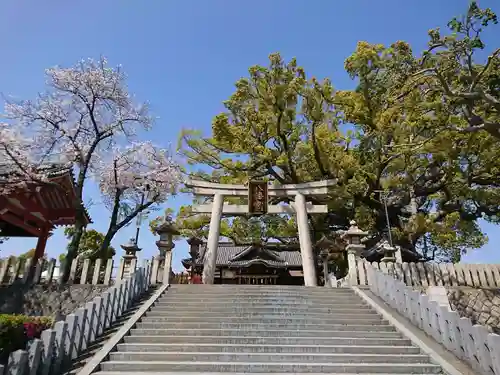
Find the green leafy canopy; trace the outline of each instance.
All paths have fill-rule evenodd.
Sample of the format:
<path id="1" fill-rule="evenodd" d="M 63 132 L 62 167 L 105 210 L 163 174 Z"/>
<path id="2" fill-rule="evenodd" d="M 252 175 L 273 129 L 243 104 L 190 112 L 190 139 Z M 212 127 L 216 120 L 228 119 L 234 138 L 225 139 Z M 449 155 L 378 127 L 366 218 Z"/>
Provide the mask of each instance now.
<path id="1" fill-rule="evenodd" d="M 192 166 L 209 166 L 212 172 L 195 172 L 192 177 L 225 183 L 242 183 L 256 178 L 285 183 L 298 183 L 328 179 L 337 180 L 327 200 L 312 199 L 316 203 L 326 203 L 329 208 L 328 214 L 312 215 L 309 221 L 315 240 L 323 234 L 348 227 L 350 220 L 355 219 L 361 227 L 372 232 L 372 243 L 380 239 L 387 230 L 383 200 L 386 195 L 391 229 L 396 243 L 417 252 L 455 260 L 467 249 L 480 247 L 488 240 L 478 225 L 479 218 L 495 222 L 499 219 L 500 138 L 492 130 L 499 121 L 500 62 L 498 49 L 483 63 L 476 58 L 475 50 L 485 48 L 481 29 L 498 20 L 490 9 L 482 10 L 473 2 L 466 16 L 449 22 L 450 34 L 443 36 L 438 29 L 430 31 L 429 49 L 416 56 L 407 42 L 399 41 L 389 46 L 359 42 L 354 52 L 345 60 L 345 70 L 357 84 L 355 90 L 337 90 L 328 78 L 322 80 L 309 76 L 296 60 L 285 61 L 279 53 L 270 54 L 268 66 L 251 66 L 247 77 L 237 80 L 234 93 L 224 103 L 226 110 L 214 117 L 210 137 L 188 129 L 181 134 L 180 152 Z M 221 235 L 239 242 L 258 237 L 286 242 L 296 235 L 294 217 L 265 215 L 259 219 L 245 217 L 225 218 L 222 224 Z M 210 216 L 193 213 L 192 206 L 184 206 L 175 219 L 184 236 L 206 236 Z M 230 198 L 232 203 L 243 203 L 240 199 Z"/>

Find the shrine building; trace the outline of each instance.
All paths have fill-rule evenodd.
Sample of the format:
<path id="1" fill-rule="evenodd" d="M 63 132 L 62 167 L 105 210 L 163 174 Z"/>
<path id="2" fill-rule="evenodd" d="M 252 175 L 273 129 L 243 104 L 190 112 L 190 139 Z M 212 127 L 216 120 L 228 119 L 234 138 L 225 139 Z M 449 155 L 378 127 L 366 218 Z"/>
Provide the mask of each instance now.
<path id="1" fill-rule="evenodd" d="M 72 168 L 65 165 L 52 165 L 44 170 L 48 175 L 48 184 L 34 183 L 30 184 L 25 188 L 17 190 L 10 194 L 0 196 L 0 232 L 2 237 L 34 237 L 38 239 L 35 252 L 35 259 L 39 259 L 44 255 L 47 240 L 52 230 L 58 226 L 75 225 L 75 210 L 73 202 L 77 199 L 76 195 L 74 178 Z M 9 174 L 8 166 L 0 164 L 0 178 Z M 91 223 L 90 217 L 85 210 L 85 218 L 86 224 Z"/>
<path id="2" fill-rule="evenodd" d="M 251 284 L 274 285 L 304 285 L 302 261 L 298 243 L 285 244 L 277 243 L 238 245 L 231 242 L 219 242 L 214 277 L 214 284 Z M 197 254 L 194 264 L 194 274 L 202 275 L 207 253 L 207 244 L 198 239 L 190 238 L 188 242 L 192 250 L 190 253 Z M 386 241 L 381 241 L 374 246 L 364 251 L 362 256 L 370 262 L 379 262 L 384 256 L 384 247 Z M 403 261 L 408 262 L 421 261 L 420 257 L 411 251 L 401 250 Z M 319 256 L 316 268 L 316 275 L 324 275 L 324 267 Z M 193 262 L 192 258 L 182 259 L 183 266 L 187 270 L 191 270 Z M 344 252 L 340 252 L 341 256 L 345 256 Z"/>

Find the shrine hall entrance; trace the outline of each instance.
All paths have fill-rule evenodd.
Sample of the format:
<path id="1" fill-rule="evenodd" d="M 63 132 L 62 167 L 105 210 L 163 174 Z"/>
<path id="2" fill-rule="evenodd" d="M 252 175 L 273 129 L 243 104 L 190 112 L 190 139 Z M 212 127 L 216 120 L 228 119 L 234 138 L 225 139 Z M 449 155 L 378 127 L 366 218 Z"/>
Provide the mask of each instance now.
<path id="1" fill-rule="evenodd" d="M 271 268 L 263 264 L 254 264 L 247 267 L 234 269 L 224 270 L 220 273 L 220 277 L 215 279 L 215 284 L 227 284 L 250 285 L 304 285 L 304 279 L 300 270 L 295 271 L 291 271 L 284 269 Z"/>

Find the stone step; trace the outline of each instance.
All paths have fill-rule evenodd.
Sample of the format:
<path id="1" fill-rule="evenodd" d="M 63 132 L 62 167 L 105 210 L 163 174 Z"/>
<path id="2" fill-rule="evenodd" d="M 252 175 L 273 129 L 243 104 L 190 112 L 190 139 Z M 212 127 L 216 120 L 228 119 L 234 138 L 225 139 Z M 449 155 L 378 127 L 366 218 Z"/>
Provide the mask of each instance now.
<path id="1" fill-rule="evenodd" d="M 332 324 L 289 323 L 283 323 L 278 321 L 274 324 L 264 323 L 228 323 L 222 322 L 218 323 L 196 322 L 167 322 L 142 322 L 137 324 L 137 329 L 189 329 L 193 330 L 198 329 L 217 330 L 224 329 L 229 330 L 233 329 L 248 330 L 267 330 L 265 329 L 280 330 L 284 329 L 291 330 L 340 330 L 361 331 L 374 330 L 387 332 L 395 331 L 395 328 L 390 325 L 377 325 L 343 324 L 343 322 L 339 322 Z"/>
<path id="2" fill-rule="evenodd" d="M 154 306 L 149 311 L 166 311 L 177 312 L 188 311 L 191 313 L 199 313 L 203 314 L 207 313 L 220 312 L 225 316 L 227 312 L 236 311 L 248 311 L 254 314 L 264 314 L 268 311 L 272 310 L 279 311 L 290 314 L 296 312 L 300 312 L 306 314 L 311 314 L 316 315 L 321 314 L 323 315 L 344 310 L 348 310 L 348 314 L 354 310 L 362 314 L 373 312 L 375 311 L 371 309 L 361 308 L 360 309 L 350 306 L 335 306 L 323 308 L 307 307 L 302 307 L 290 308 L 286 306 L 274 305 L 253 305 L 241 306 L 237 304 L 233 305 L 205 306 L 201 304 L 197 306 L 193 305 L 172 305 Z M 204 306 L 206 309 L 204 310 L 199 307 Z"/>
<path id="3" fill-rule="evenodd" d="M 200 310 L 201 307 L 206 310 L 230 310 L 253 309 L 257 311 L 264 309 L 278 309 L 292 311 L 300 311 L 325 312 L 334 311 L 339 312 L 343 311 L 350 313 L 357 311 L 364 313 L 374 311 L 367 306 L 359 304 L 316 304 L 312 303 L 292 304 L 276 302 L 234 302 L 228 303 L 224 302 L 216 303 L 201 303 L 192 302 L 186 303 L 171 301 L 173 302 L 160 302 L 155 304 L 151 310 Z"/>
<path id="4" fill-rule="evenodd" d="M 146 314 L 146 317 L 166 317 L 189 316 L 198 317 L 201 322 L 206 317 L 212 316 L 219 317 L 222 315 L 246 318 L 255 317 L 255 318 L 262 317 L 284 318 L 293 317 L 301 318 L 303 320 L 307 320 L 312 316 L 305 312 L 289 312 L 277 310 L 269 310 L 262 313 L 256 313 L 252 314 L 251 311 L 219 311 L 215 312 L 211 311 L 204 314 L 200 311 L 194 314 L 189 311 L 184 312 L 180 311 L 162 311 L 152 310 Z M 354 315 L 344 314 L 325 313 L 321 314 L 314 314 L 313 318 L 319 319 L 348 321 L 354 324 L 365 322 L 370 324 L 384 322 L 383 318 L 375 314 L 360 314 Z"/>
<path id="5" fill-rule="evenodd" d="M 267 290 L 251 289 L 221 289 L 217 290 L 204 288 L 199 289 L 171 290 L 169 289 L 167 293 L 171 295 L 180 296 L 196 295 L 219 296 L 278 296 L 282 297 L 291 296 L 312 296 L 316 297 L 333 296 L 343 297 L 356 296 L 356 293 L 352 290 L 348 289 L 338 292 L 334 289 L 330 288 L 314 290 L 281 290 L 271 289 Z"/>
<path id="6" fill-rule="evenodd" d="M 330 307 L 339 305 L 344 306 L 369 307 L 358 300 L 347 301 L 349 300 L 338 300 L 326 299 L 317 301 L 304 298 L 290 299 L 286 298 L 260 299 L 230 298 L 216 298 L 212 299 L 200 298 L 163 298 L 155 303 L 155 306 L 172 305 L 189 305 L 200 304 L 217 306 L 215 305 L 231 305 L 235 304 L 250 305 L 284 305 L 292 307 L 297 306 L 305 306 Z"/>
<path id="7" fill-rule="evenodd" d="M 223 285 L 210 285 L 202 284 L 190 285 L 186 284 L 180 285 L 181 284 L 173 285 L 173 284 L 169 287 L 169 291 L 175 292 L 188 291 L 198 291 L 203 290 L 215 292 L 228 291 L 233 292 L 241 291 L 241 290 L 257 292 L 296 293 L 339 293 L 337 294 L 346 293 L 352 293 L 352 289 L 348 287 L 341 288 L 319 287 L 315 287 L 295 286 L 291 285 L 287 286 L 269 285 L 248 285 L 243 284 Z"/>
<path id="8" fill-rule="evenodd" d="M 229 297 L 236 297 L 255 298 L 262 297 L 267 298 L 271 297 L 286 298 L 299 298 L 304 297 L 315 298 L 319 299 L 324 298 L 357 298 L 357 295 L 352 291 L 342 293 L 322 292 L 284 292 L 266 291 L 262 292 L 249 290 L 247 291 L 243 290 L 239 291 L 230 290 L 217 292 L 207 290 L 193 291 L 189 291 L 168 291 L 165 296 L 167 295 L 173 297 L 189 297 L 201 296 L 206 298 Z"/>
<path id="9" fill-rule="evenodd" d="M 136 372 L 179 372 L 221 372 L 260 373 L 268 372 L 269 373 L 326 373 L 349 374 L 378 374 L 382 373 L 393 374 L 438 374 L 442 372 L 440 366 L 429 364 L 411 364 L 403 363 L 399 364 L 387 363 L 293 363 L 259 362 L 219 362 L 165 361 L 110 361 L 101 363 L 101 367 L 103 371 L 131 371 L 138 375 Z"/>
<path id="10" fill-rule="evenodd" d="M 217 361 L 226 362 L 254 362 L 259 363 L 266 362 L 283 363 L 287 364 L 296 363 L 348 363 L 389 363 L 393 364 L 402 363 L 429 363 L 428 356 L 420 354 L 368 354 L 356 353 L 354 354 L 344 353 L 242 353 L 198 352 L 112 352 L 109 357 L 111 361 L 182 361 L 205 362 L 213 362 Z"/>
<path id="11" fill-rule="evenodd" d="M 199 297 L 211 299 L 224 298 L 234 298 L 251 299 L 260 298 L 264 299 L 269 298 L 276 298 L 287 299 L 285 298 L 296 299 L 305 298 L 318 300 L 329 299 L 360 299 L 355 293 L 343 293 L 339 294 L 333 293 L 280 293 L 271 293 L 245 292 L 243 291 L 238 293 L 229 292 L 225 293 L 221 293 L 199 292 L 195 293 L 187 292 L 179 292 L 175 293 L 171 292 L 167 292 L 162 298 L 194 298 Z"/>
<path id="12" fill-rule="evenodd" d="M 336 307 L 319 308 L 317 307 L 305 307 L 287 308 L 286 306 L 272 305 L 265 306 L 261 305 L 247 306 L 231 305 L 233 306 L 217 306 L 209 307 L 202 304 L 197 306 L 193 305 L 189 306 L 180 304 L 182 305 L 168 305 L 163 307 L 155 306 L 149 312 L 175 312 L 198 313 L 202 314 L 209 313 L 213 314 L 218 313 L 224 315 L 241 312 L 262 314 L 271 313 L 296 314 L 299 313 L 308 315 L 311 314 L 330 314 L 339 312 Z M 365 311 L 360 311 L 360 315 L 373 314 L 369 311 L 363 310 Z"/>
<path id="13" fill-rule="evenodd" d="M 400 346 L 358 345 L 311 345 L 307 346 L 303 345 L 284 345 L 240 344 L 234 344 L 230 345 L 224 344 L 170 344 L 149 343 L 135 344 L 126 343 L 118 345 L 118 352 L 197 352 L 250 353 L 347 353 L 354 354 L 358 353 L 363 354 L 421 354 L 420 349 L 416 347 L 399 345 Z"/>
<path id="14" fill-rule="evenodd" d="M 164 372 L 166 371 L 158 372 L 135 372 L 121 371 L 117 372 L 113 371 L 99 371 L 94 374 L 103 375 L 166 375 L 179 375 L 179 372 Z M 249 375 L 246 373 L 223 372 L 182 372 L 182 375 Z M 289 373 L 272 373 L 274 375 L 289 375 Z M 323 375 L 325 374 L 313 373 L 308 373 L 306 375 Z M 375 374 L 371 372 L 369 373 L 362 373 L 365 375 L 375 375 Z M 402 375 L 425 375 L 423 374 L 399 374 Z M 297 373 L 292 374 L 295 375 L 305 375 L 306 373 Z M 329 373 L 329 375 L 340 375 L 340 373 Z M 271 375 L 271 373 L 259 373 L 261 375 Z M 355 375 L 357 374 L 342 373 L 342 375 Z M 390 375 L 392 374 L 378 373 L 377 375 Z"/>
<path id="15" fill-rule="evenodd" d="M 193 336 L 180 336 L 154 335 L 153 337 L 149 335 L 139 335 L 136 331 L 131 335 L 124 337 L 124 342 L 132 344 L 145 344 L 149 343 L 166 344 L 182 344 L 189 345 L 189 343 L 204 345 L 224 345 L 228 346 L 241 345 L 271 345 L 275 346 L 288 345 L 302 345 L 306 346 L 311 345 L 317 346 L 330 345 L 368 345 L 381 346 L 385 345 L 396 346 L 407 346 L 411 345 L 411 341 L 403 337 L 397 332 L 387 333 L 383 335 L 363 332 L 352 332 L 346 332 L 337 333 L 330 337 L 303 337 L 299 336 L 293 337 L 281 337 L 269 336 L 265 337 L 253 336 L 203 336 L 199 335 Z"/>
<path id="16" fill-rule="evenodd" d="M 221 323 L 257 323 L 268 324 L 285 323 L 289 324 L 298 323 L 321 324 L 339 324 L 339 319 L 334 316 L 336 315 L 329 315 L 317 317 L 305 316 L 290 316 L 284 317 L 280 315 L 273 314 L 267 315 L 231 316 L 213 315 L 190 315 L 178 314 L 150 315 L 148 314 L 140 321 L 145 323 L 178 322 L 184 322 L 188 323 L 192 322 Z M 354 320 L 362 324 L 366 322 L 362 319 L 356 319 L 357 317 L 354 313 L 349 319 Z M 386 321 L 383 320 L 377 324 L 386 324 Z"/>
<path id="17" fill-rule="evenodd" d="M 182 329 L 178 328 L 172 329 L 152 329 L 136 328 L 131 330 L 131 335 L 151 336 L 151 342 L 155 342 L 155 336 L 229 336 L 252 337 L 344 337 L 359 337 L 384 338 L 399 337 L 399 333 L 395 331 L 393 332 L 380 331 L 378 326 L 366 326 L 366 330 L 353 331 L 350 326 L 338 326 L 346 329 L 330 330 L 273 330 L 269 329 L 261 330 L 220 329 Z"/>

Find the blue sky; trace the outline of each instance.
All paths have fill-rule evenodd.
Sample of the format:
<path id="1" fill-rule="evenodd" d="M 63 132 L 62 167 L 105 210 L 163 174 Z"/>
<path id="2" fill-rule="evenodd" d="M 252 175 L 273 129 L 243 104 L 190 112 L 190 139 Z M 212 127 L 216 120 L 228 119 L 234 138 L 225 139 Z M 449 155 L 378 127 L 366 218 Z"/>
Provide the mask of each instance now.
<path id="1" fill-rule="evenodd" d="M 444 27 L 450 18 L 465 11 L 469 0 L 426 0 L 412 1 L 390 0 L 356 0 L 344 1 L 322 0 L 154 0 L 142 1 L 120 0 L 88 0 L 84 1 L 50 0 L 41 1 L 3 0 L 0 4 L 0 34 L 2 38 L 0 65 L 0 93 L 30 99 L 44 89 L 44 69 L 56 65 L 72 65 L 82 58 L 106 56 L 113 65 L 122 64 L 129 77 L 129 87 L 138 99 L 150 101 L 153 113 L 160 118 L 154 130 L 144 136 L 161 145 L 176 144 L 178 134 L 184 126 L 210 132 L 211 119 L 223 109 L 221 102 L 232 94 L 234 82 L 247 74 L 248 67 L 255 64 L 266 64 L 269 53 L 279 52 L 287 59 L 295 56 L 308 74 L 318 77 L 330 77 L 337 88 L 348 89 L 354 85 L 343 69 L 344 60 L 354 49 L 358 40 L 387 44 L 400 40 L 409 41 L 415 51 L 421 51 L 427 43 L 427 30 L 439 26 Z M 490 243 L 482 249 L 469 253 L 465 262 L 500 262 L 500 254 L 495 245 L 500 238 L 496 227 L 485 224 L 484 228 L 490 237 Z M 102 205 L 95 187 L 90 186 L 86 191 L 86 200 L 92 198 L 95 203 L 89 210 L 96 224 L 92 227 L 102 231 L 107 228 L 109 213 Z M 2 246 L 1 255 L 19 254 L 35 246 L 35 240 L 14 239 Z M 142 256 L 149 257 L 157 253 L 154 236 L 147 231 L 147 222 L 143 227 L 140 242 Z M 48 255 L 55 257 L 65 251 L 66 241 L 60 229 L 48 241 Z M 174 253 L 174 268 L 181 270 L 180 259 L 188 254 L 185 241 L 178 243 Z M 122 229 L 112 244 L 117 248 L 135 233 L 135 226 Z M 487 40 L 495 47 L 500 46 L 500 27 L 496 26 Z M 500 6 L 496 0 L 482 0 L 481 7 L 490 6 L 500 13 Z M 179 198 L 167 204 L 173 208 L 188 202 L 187 198 Z"/>

